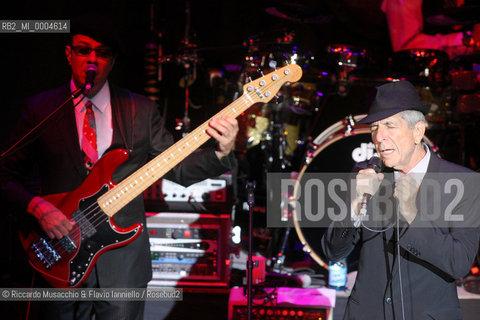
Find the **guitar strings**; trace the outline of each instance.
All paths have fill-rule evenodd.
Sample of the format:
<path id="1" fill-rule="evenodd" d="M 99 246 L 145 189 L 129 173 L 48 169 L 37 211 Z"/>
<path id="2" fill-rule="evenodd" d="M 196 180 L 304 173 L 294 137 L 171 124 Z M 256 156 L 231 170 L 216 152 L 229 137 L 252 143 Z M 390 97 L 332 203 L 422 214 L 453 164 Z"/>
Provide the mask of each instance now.
<path id="1" fill-rule="evenodd" d="M 162 155 L 167 154 L 167 158 L 163 157 L 167 163 L 165 172 L 174 167 L 171 163 L 169 155 L 176 160 L 180 159 L 178 162 L 182 161 L 188 154 L 184 154 L 180 151 L 184 150 L 190 143 L 192 143 L 199 146 L 207 141 L 210 137 L 205 132 L 209 122 L 214 118 L 225 115 L 229 115 L 236 118 L 242 112 L 249 108 L 253 103 L 248 103 L 246 108 L 242 109 L 241 104 L 247 102 L 245 96 L 242 95 L 243 99 L 238 99 L 205 122 L 181 140 L 182 144 L 179 148 L 178 143 L 176 143 L 168 148 L 157 157 L 143 166 L 139 171 L 148 172 L 151 168 L 155 172 L 155 165 Z M 128 189 L 128 186 L 134 189 L 139 182 L 144 183 L 142 176 L 138 181 L 135 173 L 118 184 L 114 189 Z M 111 209 L 118 211 L 125 204 L 129 202 L 129 201 L 118 202 L 114 195 L 113 198 L 114 202 Z M 264 91 L 267 90 L 276 83 L 271 82 L 260 88 Z M 139 194 L 130 193 L 123 199 L 125 200 L 132 199 Z M 100 197 L 108 197 L 108 193 L 114 193 L 113 189 Z M 256 93 L 254 91 L 246 94 L 250 97 Z M 155 180 L 155 181 L 162 177 L 158 176 Z M 236 106 L 239 110 L 234 111 Z M 163 169 L 166 167 L 160 167 Z M 153 184 L 153 180 L 150 184 Z"/>

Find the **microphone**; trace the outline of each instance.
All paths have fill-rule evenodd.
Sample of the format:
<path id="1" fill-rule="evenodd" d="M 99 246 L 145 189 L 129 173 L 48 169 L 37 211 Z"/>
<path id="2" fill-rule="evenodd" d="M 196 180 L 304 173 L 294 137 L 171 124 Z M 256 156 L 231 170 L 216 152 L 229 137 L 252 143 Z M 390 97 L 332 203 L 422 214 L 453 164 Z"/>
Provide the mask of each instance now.
<path id="1" fill-rule="evenodd" d="M 93 86 L 94 84 L 94 80 L 97 74 L 98 69 L 97 66 L 93 65 L 88 65 L 85 71 L 86 75 L 86 77 L 84 89 L 84 95 L 87 95 Z"/>
<path id="2" fill-rule="evenodd" d="M 384 165 L 382 161 L 379 157 L 373 156 L 375 157 L 370 158 L 370 159 L 367 164 L 367 168 L 375 169 L 373 170 L 377 173 L 378 173 L 382 172 L 384 168 Z M 364 193 L 362 197 L 361 205 L 359 214 L 361 219 L 366 216 L 368 202 L 372 196 L 373 195 L 367 194 L 369 193 Z"/>

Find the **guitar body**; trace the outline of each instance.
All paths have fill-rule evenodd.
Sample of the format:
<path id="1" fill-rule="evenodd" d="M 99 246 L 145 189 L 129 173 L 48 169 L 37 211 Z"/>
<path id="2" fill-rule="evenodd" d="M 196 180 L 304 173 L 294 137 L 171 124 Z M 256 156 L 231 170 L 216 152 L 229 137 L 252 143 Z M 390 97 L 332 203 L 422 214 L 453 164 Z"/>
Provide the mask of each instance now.
<path id="1" fill-rule="evenodd" d="M 115 170 L 128 159 L 128 154 L 125 150 L 119 149 L 108 153 L 99 160 L 81 186 L 72 192 L 45 196 L 44 198 L 56 206 L 70 219 L 75 222 L 74 226 L 69 235 L 61 239 L 50 239 L 43 231 L 38 224 L 27 233 L 20 232 L 20 240 L 29 258 L 30 264 L 54 287 L 74 288 L 78 287 L 86 280 L 99 256 L 104 252 L 117 247 L 126 245 L 138 237 L 143 229 L 143 225 L 139 223 L 126 228 L 121 228 L 114 223 L 113 218 L 105 214 L 98 206 L 97 199 L 116 185 L 111 178 Z"/>

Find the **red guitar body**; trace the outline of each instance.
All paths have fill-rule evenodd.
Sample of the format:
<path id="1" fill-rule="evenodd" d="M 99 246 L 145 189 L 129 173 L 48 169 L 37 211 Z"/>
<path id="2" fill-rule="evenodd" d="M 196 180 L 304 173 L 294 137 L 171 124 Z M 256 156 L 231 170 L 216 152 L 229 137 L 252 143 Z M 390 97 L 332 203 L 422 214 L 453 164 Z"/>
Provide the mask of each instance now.
<path id="1" fill-rule="evenodd" d="M 106 251 L 130 243 L 140 235 L 144 225 L 139 223 L 126 228 L 121 228 L 114 223 L 113 218 L 105 214 L 100 208 L 96 200 L 103 194 L 115 186 L 111 178 L 114 171 L 124 162 L 128 159 L 128 154 L 125 150 L 119 149 L 110 152 L 102 157 L 96 164 L 83 184 L 77 189 L 72 192 L 45 196 L 44 198 L 54 204 L 70 219 L 76 223 L 69 234 L 61 239 L 50 239 L 43 231 L 38 224 L 27 233 L 20 231 L 20 240 L 29 258 L 30 263 L 53 287 L 64 288 L 77 288 L 86 280 L 99 256 Z"/>

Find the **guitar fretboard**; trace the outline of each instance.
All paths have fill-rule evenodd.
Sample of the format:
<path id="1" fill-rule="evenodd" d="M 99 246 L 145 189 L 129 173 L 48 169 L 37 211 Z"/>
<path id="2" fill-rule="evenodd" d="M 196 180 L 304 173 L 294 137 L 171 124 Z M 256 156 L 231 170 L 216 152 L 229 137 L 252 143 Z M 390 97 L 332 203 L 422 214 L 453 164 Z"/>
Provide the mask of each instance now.
<path id="1" fill-rule="evenodd" d="M 224 116 L 237 117 L 254 104 L 260 102 L 268 102 L 287 81 L 293 82 L 299 80 L 301 76 L 301 68 L 293 64 L 271 73 L 244 86 L 244 94 L 225 108 L 181 139 L 121 182 L 113 188 L 98 198 L 97 202 L 102 209 L 108 216 L 112 216 L 144 191 L 208 140 L 211 137 L 206 133 L 209 123 L 212 119 Z M 268 75 L 270 78 L 265 79 Z"/>

